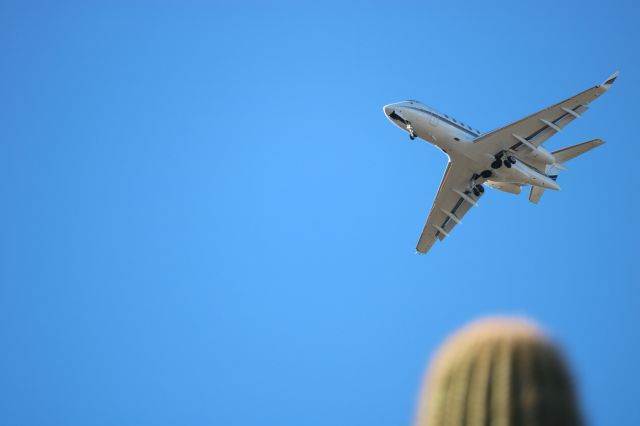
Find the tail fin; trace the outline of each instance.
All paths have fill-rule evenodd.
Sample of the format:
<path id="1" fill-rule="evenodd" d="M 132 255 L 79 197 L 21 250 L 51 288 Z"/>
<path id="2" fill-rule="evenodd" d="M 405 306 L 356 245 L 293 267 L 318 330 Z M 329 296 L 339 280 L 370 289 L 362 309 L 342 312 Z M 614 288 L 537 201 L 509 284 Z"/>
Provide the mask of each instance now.
<path id="1" fill-rule="evenodd" d="M 556 164 L 548 166 L 545 171 L 547 175 L 555 180 L 560 170 L 565 169 L 557 166 L 579 156 L 604 143 L 601 139 L 595 139 L 590 141 L 578 144 L 558 150 L 552 153 L 556 160 Z M 533 186 L 532 185 L 529 197 L 529 201 L 535 204 L 538 203 L 544 192 L 544 188 Z"/>

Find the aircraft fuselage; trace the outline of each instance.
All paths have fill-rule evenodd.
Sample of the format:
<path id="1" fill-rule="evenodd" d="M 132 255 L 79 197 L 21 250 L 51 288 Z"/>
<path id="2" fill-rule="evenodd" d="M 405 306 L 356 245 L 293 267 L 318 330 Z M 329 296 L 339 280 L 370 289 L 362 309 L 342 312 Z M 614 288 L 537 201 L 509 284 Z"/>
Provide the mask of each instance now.
<path id="1" fill-rule="evenodd" d="M 383 110 L 391 122 L 408 133 L 412 139 L 420 138 L 434 145 L 451 157 L 453 156 L 467 160 L 469 171 L 474 175 L 479 175 L 474 181 L 483 182 L 496 189 L 513 193 L 520 193 L 519 187 L 523 185 L 531 185 L 546 189 L 559 190 L 560 188 L 552 177 L 548 176 L 543 172 L 527 164 L 527 158 L 516 158 L 514 153 L 480 153 L 476 150 L 470 149 L 475 139 L 481 136 L 481 132 L 464 123 L 423 104 L 417 101 L 406 101 L 397 103 L 386 105 Z M 496 156 L 504 156 L 511 157 L 515 161 L 508 167 L 501 167 L 495 168 L 491 166 L 496 160 Z M 544 156 L 548 154 L 544 149 L 540 148 L 531 154 L 537 156 Z M 479 177 L 484 171 L 486 177 Z"/>

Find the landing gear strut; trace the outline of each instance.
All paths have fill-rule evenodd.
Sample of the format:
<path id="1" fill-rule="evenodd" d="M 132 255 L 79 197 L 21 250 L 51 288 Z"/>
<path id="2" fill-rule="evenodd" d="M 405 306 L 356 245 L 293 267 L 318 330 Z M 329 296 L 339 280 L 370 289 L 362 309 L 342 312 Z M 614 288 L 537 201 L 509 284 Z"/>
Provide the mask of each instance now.
<path id="1" fill-rule="evenodd" d="M 495 160 L 491 163 L 491 167 L 494 169 L 497 169 L 501 167 L 503 163 L 502 158 L 504 156 L 504 152 L 500 152 L 494 156 Z"/>
<path id="2" fill-rule="evenodd" d="M 407 123 L 407 124 L 406 128 L 409 133 L 409 136 L 411 140 L 414 140 L 416 137 L 415 131 L 410 123 Z"/>

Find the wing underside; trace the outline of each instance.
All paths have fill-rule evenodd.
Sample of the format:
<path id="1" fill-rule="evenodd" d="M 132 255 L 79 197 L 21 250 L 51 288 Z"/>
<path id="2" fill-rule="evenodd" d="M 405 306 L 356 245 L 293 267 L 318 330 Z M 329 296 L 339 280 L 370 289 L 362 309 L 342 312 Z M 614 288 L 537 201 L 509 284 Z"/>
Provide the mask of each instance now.
<path id="1" fill-rule="evenodd" d="M 619 74 L 617 71 L 604 82 L 563 101 L 501 128 L 481 136 L 470 145 L 468 153 L 477 161 L 481 158 L 491 159 L 497 152 L 508 151 L 521 153 L 525 156 L 535 150 L 564 127 L 587 111 L 589 103 L 609 90 Z M 425 225 L 417 245 L 417 252 L 425 253 L 432 247 L 436 240 L 443 240 L 461 220 L 471 207 L 475 206 L 483 194 L 474 195 L 472 191 L 472 183 L 474 172 L 468 159 L 451 157 Z M 541 193 L 532 195 L 536 201 L 540 199 Z M 536 168 L 541 165 L 531 164 Z"/>
<path id="2" fill-rule="evenodd" d="M 436 197 L 417 245 L 417 251 L 424 254 L 432 247 L 436 240 L 441 240 L 448 236 L 453 229 L 461 220 L 471 207 L 475 205 L 482 194 L 475 196 L 471 190 L 471 181 L 474 173 L 468 168 L 464 159 L 451 159 L 448 165 L 438 190 Z"/>
<path id="3" fill-rule="evenodd" d="M 481 136 L 475 140 L 471 148 L 476 155 L 490 154 L 492 155 L 505 150 L 509 150 L 526 154 L 542 144 L 588 110 L 588 104 L 609 90 L 618 75 L 617 71 L 602 84 L 593 87 L 563 101 L 501 128 Z"/>

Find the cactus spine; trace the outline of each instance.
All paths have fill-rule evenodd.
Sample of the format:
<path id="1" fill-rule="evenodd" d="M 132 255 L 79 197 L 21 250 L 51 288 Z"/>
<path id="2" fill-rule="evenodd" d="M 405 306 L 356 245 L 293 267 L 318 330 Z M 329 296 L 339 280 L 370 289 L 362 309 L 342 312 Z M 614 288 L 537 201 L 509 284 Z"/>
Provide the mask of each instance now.
<path id="1" fill-rule="evenodd" d="M 447 341 L 432 363 L 420 404 L 416 426 L 578 426 L 582 424 L 570 374 L 560 353 L 551 341 L 547 339 L 537 327 L 527 321 L 516 319 L 490 319 L 477 322 L 465 328 Z"/>

